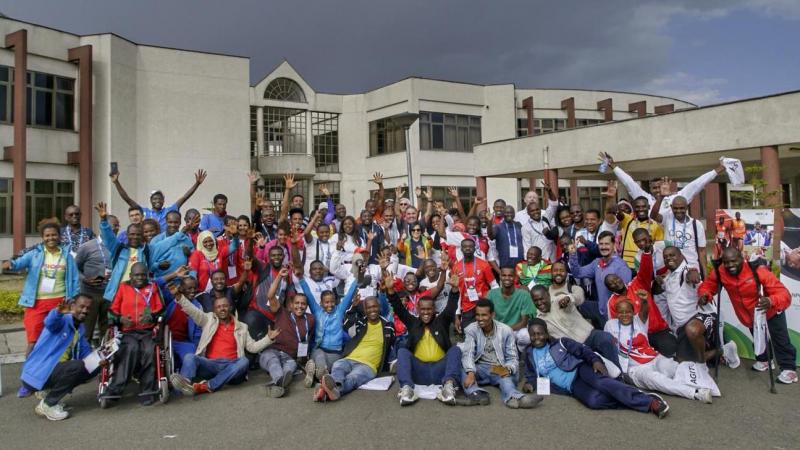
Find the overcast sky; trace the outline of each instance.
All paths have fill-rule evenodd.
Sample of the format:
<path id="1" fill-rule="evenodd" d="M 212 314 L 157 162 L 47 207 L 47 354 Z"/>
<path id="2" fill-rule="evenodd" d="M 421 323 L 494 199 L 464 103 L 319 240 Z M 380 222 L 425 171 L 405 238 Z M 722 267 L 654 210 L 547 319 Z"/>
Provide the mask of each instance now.
<path id="1" fill-rule="evenodd" d="M 317 92 L 350 93 L 362 92 L 412 75 L 485 84 L 510 82 L 521 88 L 552 87 L 622 90 L 667 95 L 700 104 L 707 104 L 800 89 L 800 0 L 634 0 L 541 1 L 535 0 L 415 0 L 397 1 L 369 0 L 226 0 L 0 0 L 0 11 L 7 16 L 81 34 L 113 32 L 139 43 L 250 56 L 251 82 L 255 83 L 286 58 Z"/>

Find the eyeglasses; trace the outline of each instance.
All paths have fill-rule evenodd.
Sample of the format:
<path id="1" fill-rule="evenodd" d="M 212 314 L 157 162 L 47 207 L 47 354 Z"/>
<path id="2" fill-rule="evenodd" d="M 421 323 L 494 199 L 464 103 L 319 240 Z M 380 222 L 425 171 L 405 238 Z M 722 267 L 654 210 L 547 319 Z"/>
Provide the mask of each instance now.
<path id="1" fill-rule="evenodd" d="M 422 230 L 418 228 L 414 228 L 416 229 L 413 229 L 410 231 L 415 232 L 421 232 Z"/>

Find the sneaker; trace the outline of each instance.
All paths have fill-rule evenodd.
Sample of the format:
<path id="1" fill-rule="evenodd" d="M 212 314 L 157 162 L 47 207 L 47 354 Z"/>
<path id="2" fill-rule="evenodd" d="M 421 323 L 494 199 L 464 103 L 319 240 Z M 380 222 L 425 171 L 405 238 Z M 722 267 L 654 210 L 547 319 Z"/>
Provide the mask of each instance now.
<path id="1" fill-rule="evenodd" d="M 768 362 L 764 361 L 756 361 L 751 367 L 752 370 L 760 372 L 765 372 L 769 370 Z M 775 367 L 774 363 L 770 362 L 770 365 L 771 363 L 773 370 Z"/>
<path id="2" fill-rule="evenodd" d="M 340 398 L 340 393 L 338 387 L 330 374 L 324 374 L 320 381 L 321 386 L 325 392 L 328 398 L 328 400 L 335 401 Z"/>
<path id="3" fill-rule="evenodd" d="M 266 386 L 266 393 L 267 397 L 276 398 L 280 398 L 284 396 L 286 391 L 283 387 L 276 385 L 270 385 Z"/>
<path id="4" fill-rule="evenodd" d="M 706 388 L 699 388 L 695 393 L 693 397 L 696 400 L 706 404 L 712 404 L 712 397 L 711 390 Z"/>
<path id="5" fill-rule="evenodd" d="M 441 390 L 437 395 L 437 399 L 441 402 L 448 405 L 455 405 L 455 389 L 454 384 L 452 380 L 447 380 L 444 384 Z"/>
<path id="6" fill-rule="evenodd" d="M 506 406 L 512 409 L 517 409 L 520 407 L 519 404 L 519 400 L 518 398 L 514 398 L 512 397 L 506 402 Z"/>
<path id="7" fill-rule="evenodd" d="M 408 385 L 404 385 L 406 386 L 402 386 L 398 393 L 398 398 L 401 406 L 406 406 L 410 405 L 414 403 L 419 399 L 418 396 L 414 390 L 414 388 Z"/>
<path id="8" fill-rule="evenodd" d="M 660 419 L 662 419 L 666 417 L 670 409 L 668 404 L 658 394 L 649 394 L 652 398 L 649 410 L 654 414 Z"/>
<path id="9" fill-rule="evenodd" d="M 146 395 L 148 396 L 141 397 L 140 400 L 140 405 L 143 406 L 150 406 L 154 404 L 155 400 L 153 395 Z"/>
<path id="10" fill-rule="evenodd" d="M 195 394 L 191 381 L 178 373 L 173 373 L 170 377 L 170 381 L 174 387 L 181 391 L 183 394 L 191 396 Z"/>
<path id="11" fill-rule="evenodd" d="M 58 421 L 63 420 L 69 417 L 69 413 L 63 410 L 63 409 L 60 405 L 48 406 L 42 399 L 37 405 L 35 409 L 36 414 L 45 417 L 49 420 L 54 421 Z"/>
<path id="12" fill-rule="evenodd" d="M 280 386 L 286 390 L 287 390 L 293 379 L 293 373 L 291 372 L 285 372 L 283 376 L 280 381 Z"/>
<path id="13" fill-rule="evenodd" d="M 723 352 L 723 357 L 725 361 L 729 368 L 734 369 L 738 367 L 742 363 L 738 355 L 738 349 L 736 344 L 734 341 L 730 341 L 722 346 Z"/>
<path id="14" fill-rule="evenodd" d="M 316 368 L 315 362 L 313 360 L 309 359 L 305 365 L 305 372 L 304 385 L 307 389 L 313 387 L 315 378 Z"/>
<path id="15" fill-rule="evenodd" d="M 479 405 L 484 406 L 490 403 L 489 395 L 484 392 L 478 391 L 471 394 L 467 394 L 464 398 L 457 398 L 455 404 L 461 406 L 475 406 Z"/>
<path id="16" fill-rule="evenodd" d="M 23 385 L 22 387 L 21 385 L 17 392 L 17 397 L 20 398 L 26 398 L 32 395 L 33 391 L 30 390 Z"/>
<path id="17" fill-rule="evenodd" d="M 327 399 L 327 395 L 324 389 L 321 386 L 316 389 L 313 397 L 313 401 L 316 402 L 325 402 Z"/>
<path id="18" fill-rule="evenodd" d="M 539 405 L 543 399 L 543 396 L 532 394 L 526 394 L 518 399 L 519 403 L 519 409 L 530 409 L 535 407 Z"/>
<path id="19" fill-rule="evenodd" d="M 321 380 L 323 376 L 329 373 L 327 367 L 323 366 L 317 366 L 316 368 L 315 375 L 317 380 Z"/>
<path id="20" fill-rule="evenodd" d="M 213 392 L 210 388 L 207 381 L 203 379 L 203 381 L 196 383 L 192 384 L 191 389 L 192 387 L 193 394 L 202 394 L 211 393 Z"/>
<path id="21" fill-rule="evenodd" d="M 397 359 L 390 361 L 389 366 L 389 373 L 392 374 L 396 374 L 397 370 Z"/>
<path id="22" fill-rule="evenodd" d="M 780 374 L 777 379 L 778 382 L 785 384 L 790 384 L 798 382 L 798 376 L 795 370 L 782 370 Z"/>

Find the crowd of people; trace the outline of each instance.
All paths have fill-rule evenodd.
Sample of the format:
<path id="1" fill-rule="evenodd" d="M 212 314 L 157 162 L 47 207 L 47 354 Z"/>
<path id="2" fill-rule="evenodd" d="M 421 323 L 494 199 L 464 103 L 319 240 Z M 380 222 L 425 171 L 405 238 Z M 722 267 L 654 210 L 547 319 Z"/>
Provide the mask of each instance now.
<path id="1" fill-rule="evenodd" d="M 106 373 L 110 378 L 100 396 L 105 405 L 116 403 L 132 380 L 138 382 L 142 406 L 158 400 L 156 350 L 168 328 L 175 371 L 168 375 L 172 391 L 188 396 L 216 393 L 228 385 L 246 382 L 251 371 L 262 370 L 270 375 L 265 394 L 273 399 L 288 396 L 297 376 L 316 402 L 337 401 L 383 373 L 397 374 L 399 405 L 411 405 L 420 399 L 417 387 L 435 386 L 436 398 L 445 405 L 487 405 L 491 399 L 484 386 L 498 386 L 503 404 L 512 409 L 534 408 L 551 392 L 570 395 L 592 409 L 627 408 L 665 418 L 670 408 L 659 392 L 708 403 L 719 393 L 715 383 L 700 385 L 681 378 L 682 367 L 707 375 L 709 366 L 726 364 L 734 369 L 740 362 L 734 341 L 723 345 L 718 332 L 720 291 L 726 289 L 739 322 L 752 329 L 757 321 L 765 319 L 779 368 L 778 382 L 796 383 L 796 352 L 789 339 L 784 311 L 790 304 L 789 292 L 764 264 L 743 259 L 738 241 L 724 247 L 713 264 L 708 260 L 704 223 L 689 216 L 688 204 L 706 185 L 726 170 L 721 165 L 676 191 L 668 178 L 653 180 L 647 192 L 604 152 L 601 158 L 630 196 L 618 200 L 615 180 L 609 183 L 603 212 L 560 201 L 553 187 L 543 183 L 542 198 L 531 189 L 520 212 L 500 198 L 487 210 L 486 199 L 478 198 L 467 213 L 455 188 L 449 189 L 450 203 L 434 200 L 432 189 L 414 189 L 415 203 L 398 187 L 388 199 L 380 172 L 372 177 L 377 192 L 355 213 L 335 202 L 323 185 L 319 191 L 326 199 L 307 216 L 304 196 L 292 193 L 297 182 L 287 174 L 282 201 L 274 204 L 256 191 L 257 174 L 250 174 L 252 214 L 230 216 L 225 194 L 214 195 L 210 211 L 179 210 L 207 177 L 201 169 L 187 194 L 168 206 L 162 191 L 154 191 L 146 208 L 128 196 L 115 173 L 111 181 L 129 207 L 127 228 L 101 203 L 94 205 L 99 221 L 99 235 L 80 224 L 86 205 L 67 207 L 63 227 L 56 219 L 40 223 L 42 242 L 3 263 L 3 269 L 28 272 L 20 299 L 29 346 L 18 396 L 37 395 L 36 413 L 53 421 L 68 418 L 63 399 L 77 386 Z M 95 348 L 108 349 L 110 341 L 116 345 L 111 355 L 92 365 L 86 362 Z M 770 368 L 766 350 L 751 368 L 763 372 Z"/>

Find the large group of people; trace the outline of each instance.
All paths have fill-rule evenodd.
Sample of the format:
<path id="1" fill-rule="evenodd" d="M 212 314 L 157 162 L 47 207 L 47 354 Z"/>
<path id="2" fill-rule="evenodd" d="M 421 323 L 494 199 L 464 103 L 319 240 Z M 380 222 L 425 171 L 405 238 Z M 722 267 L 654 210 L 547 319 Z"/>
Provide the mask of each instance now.
<path id="1" fill-rule="evenodd" d="M 334 202 L 324 185 L 319 191 L 326 199 L 307 216 L 304 196 L 294 193 L 295 177 L 286 174 L 283 198 L 277 205 L 256 191 L 257 174 L 251 174 L 251 214 L 231 216 L 224 193 L 215 195 L 208 212 L 181 208 L 207 177 L 201 169 L 187 194 L 168 206 L 162 191 L 153 191 L 148 208 L 131 199 L 114 173 L 111 181 L 129 207 L 127 228 L 102 202 L 93 206 L 99 220 L 99 235 L 80 224 L 87 205 L 67 207 L 63 227 L 56 219 L 40 223 L 41 242 L 3 263 L 4 269 L 29 272 L 20 299 L 29 346 L 18 396 L 38 395 L 35 413 L 54 421 L 68 418 L 63 397 L 101 372 L 111 374 L 99 396 L 107 405 L 119 401 L 131 380 L 139 384 L 139 402 L 147 406 L 159 399 L 155 374 L 158 342 L 169 331 L 174 372 L 168 375 L 171 390 L 189 396 L 212 393 L 246 381 L 251 371 L 263 370 L 270 376 L 264 391 L 274 399 L 288 396 L 297 376 L 315 402 L 337 401 L 383 373 L 396 374 L 399 405 L 412 405 L 421 397 L 417 387 L 435 386 L 436 398 L 446 405 L 487 405 L 491 398 L 484 385 L 498 386 L 503 404 L 512 409 L 534 408 L 551 392 L 571 395 L 591 409 L 627 408 L 664 418 L 670 409 L 661 392 L 711 404 L 717 385 L 693 385 L 679 376 L 682 363 L 707 374 L 709 365 L 739 366 L 736 343 L 722 344 L 718 330 L 720 290 L 727 290 L 738 320 L 749 328 L 764 315 L 779 367 L 778 382 L 797 383 L 794 353 L 783 312 L 790 304 L 789 292 L 765 265 L 745 260 L 734 235 L 712 264 L 707 255 L 704 224 L 689 216 L 688 203 L 725 168 L 709 171 L 676 192 L 670 179 L 653 180 L 646 192 L 605 152 L 600 157 L 631 197 L 618 200 L 615 181 L 609 181 L 604 211 L 563 204 L 552 187 L 543 183 L 541 199 L 533 189 L 525 195 L 520 212 L 500 198 L 489 208 L 482 197 L 466 212 L 454 187 L 448 193 L 452 202 L 434 201 L 432 189 L 415 188 L 415 203 L 398 187 L 390 199 L 379 172 L 372 177 L 378 192 L 354 213 Z M 83 361 L 97 348 L 107 349 L 110 341 L 118 348 L 93 365 Z M 766 351 L 751 368 L 764 372 L 770 367 Z"/>

